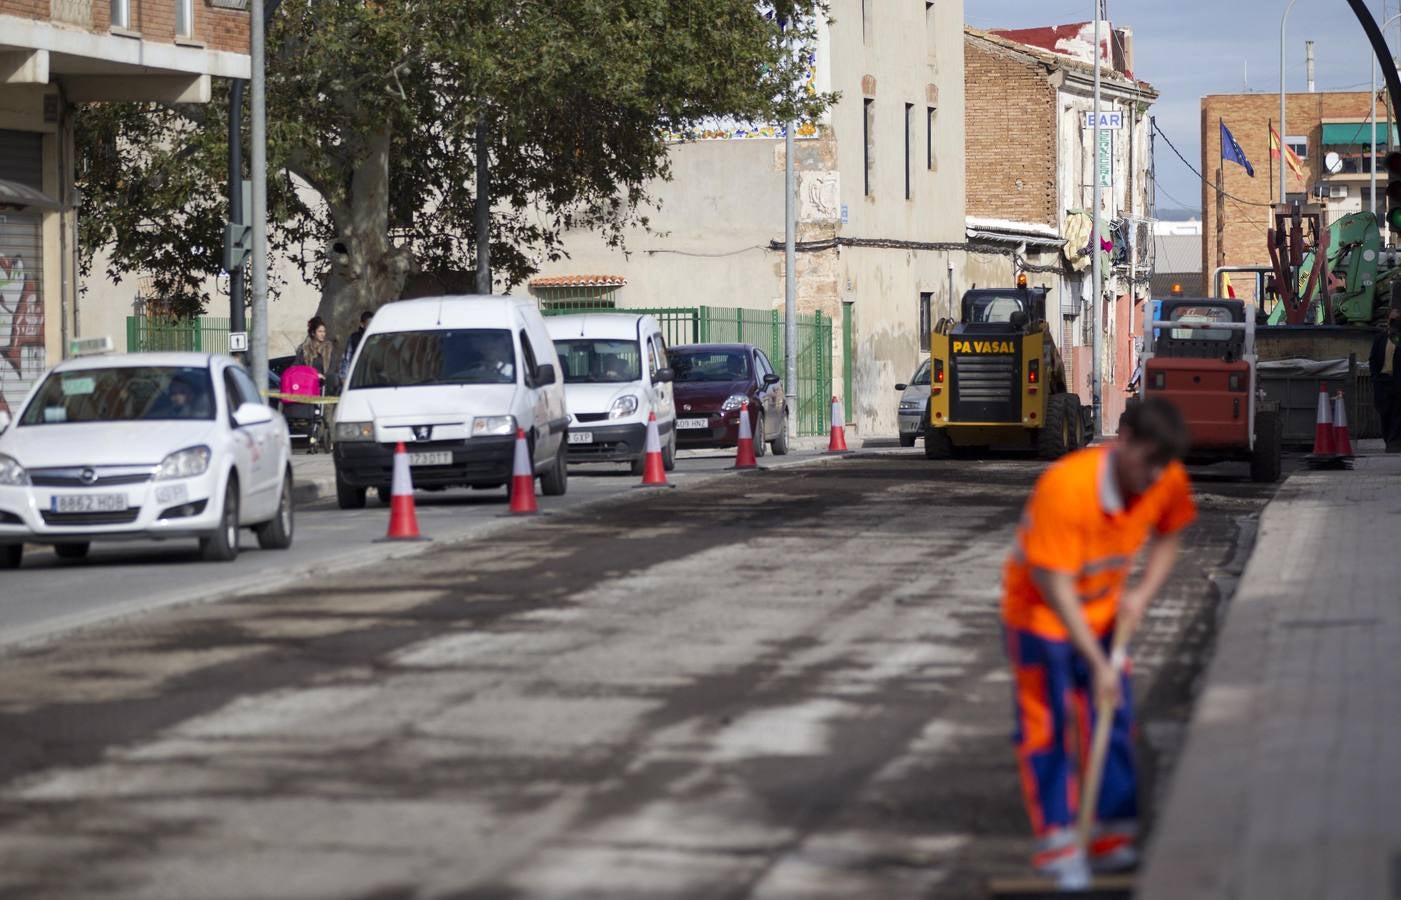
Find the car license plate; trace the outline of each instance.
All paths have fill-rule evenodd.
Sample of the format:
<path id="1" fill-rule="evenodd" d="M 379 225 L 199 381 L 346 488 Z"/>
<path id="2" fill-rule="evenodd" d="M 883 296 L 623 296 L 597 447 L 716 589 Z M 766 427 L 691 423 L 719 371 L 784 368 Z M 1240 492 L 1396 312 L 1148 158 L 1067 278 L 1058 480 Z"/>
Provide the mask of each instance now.
<path id="1" fill-rule="evenodd" d="M 76 494 L 72 495 L 56 495 L 51 498 L 51 511 L 57 513 L 85 513 L 120 512 L 128 509 L 128 499 L 126 494 Z"/>
<path id="2" fill-rule="evenodd" d="M 439 452 L 415 452 L 409 454 L 410 466 L 431 466 L 450 465 L 452 461 L 452 454 L 449 450 Z"/>
<path id="3" fill-rule="evenodd" d="M 709 421 L 705 418 L 688 418 L 686 419 L 678 419 L 676 424 L 678 429 L 685 429 L 689 430 L 698 429 L 705 429 L 709 427 Z"/>
<path id="4" fill-rule="evenodd" d="M 589 444 L 593 443 L 593 436 L 591 432 L 570 432 L 568 436 L 568 442 L 571 444 Z"/>

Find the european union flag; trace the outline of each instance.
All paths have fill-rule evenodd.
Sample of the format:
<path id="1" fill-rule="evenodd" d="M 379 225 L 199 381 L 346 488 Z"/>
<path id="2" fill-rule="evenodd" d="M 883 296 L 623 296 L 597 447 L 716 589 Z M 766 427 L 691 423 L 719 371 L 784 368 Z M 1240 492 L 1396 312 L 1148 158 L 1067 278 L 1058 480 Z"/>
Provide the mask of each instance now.
<path id="1" fill-rule="evenodd" d="M 1221 156 L 1223 160 L 1235 162 L 1244 167 L 1250 177 L 1254 178 L 1254 170 L 1240 146 L 1222 120 L 1220 124 L 1221 140 Z"/>

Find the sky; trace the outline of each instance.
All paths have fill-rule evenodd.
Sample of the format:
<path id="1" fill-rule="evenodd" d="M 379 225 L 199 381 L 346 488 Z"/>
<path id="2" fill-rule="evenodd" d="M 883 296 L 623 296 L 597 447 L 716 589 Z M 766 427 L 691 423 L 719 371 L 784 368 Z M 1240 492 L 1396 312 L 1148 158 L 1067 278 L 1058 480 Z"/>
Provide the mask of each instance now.
<path id="1" fill-rule="evenodd" d="M 1250 91 L 1279 93 L 1280 19 L 1289 0 L 1108 0 L 1109 21 L 1134 30 L 1135 76 L 1154 85 L 1161 95 L 1151 111 L 1161 129 L 1193 165 L 1200 168 L 1200 98 L 1206 94 Z M 1305 40 L 1315 41 L 1316 90 L 1369 90 L 1371 49 L 1346 0 L 1304 0 L 1295 4 L 1288 17 L 1285 52 L 1287 90 L 1306 91 Z M 1095 0 L 965 0 L 965 21 L 976 28 L 1025 27 L 1092 21 Z M 1159 139 L 1157 146 L 1158 208 L 1200 208 L 1201 182 Z M 1401 55 L 1400 19 L 1387 32 L 1394 54 Z M 1386 18 L 1401 12 L 1401 0 L 1386 0 Z M 1368 3 L 1379 25 L 1383 20 L 1383 0 Z M 1269 160 L 1251 159 L 1260 178 Z"/>

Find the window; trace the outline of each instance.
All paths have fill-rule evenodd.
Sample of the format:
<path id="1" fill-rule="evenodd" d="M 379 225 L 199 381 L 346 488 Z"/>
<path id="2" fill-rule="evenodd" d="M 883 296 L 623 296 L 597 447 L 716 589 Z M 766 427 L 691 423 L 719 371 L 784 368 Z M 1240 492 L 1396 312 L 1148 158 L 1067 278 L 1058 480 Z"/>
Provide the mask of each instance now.
<path id="1" fill-rule="evenodd" d="M 111 12 L 110 19 L 110 26 L 115 29 L 131 29 L 130 12 L 130 0 L 111 0 L 110 8 Z"/>
<path id="2" fill-rule="evenodd" d="M 537 360 L 533 348 L 525 331 L 521 330 L 519 334 L 523 360 L 523 380 L 525 385 L 532 388 L 537 386 L 536 379 L 538 368 Z"/>
<path id="3" fill-rule="evenodd" d="M 19 420 L 22 426 L 45 426 L 69 423 L 188 419 L 213 420 L 215 407 L 213 383 L 208 369 L 203 367 L 122 366 L 98 369 L 78 369 L 50 373 Z"/>
<path id="4" fill-rule="evenodd" d="M 555 348 L 564 370 L 563 379 L 565 383 L 628 383 L 640 380 L 641 366 L 638 345 L 634 340 L 572 338 L 555 341 Z"/>
<path id="5" fill-rule="evenodd" d="M 912 196 L 912 177 L 913 155 L 912 145 L 913 137 L 913 114 L 914 104 L 906 102 L 904 113 L 904 156 L 905 199 L 910 200 Z"/>
<path id="6" fill-rule="evenodd" d="M 265 405 L 263 398 L 257 389 L 250 375 L 241 367 L 234 367 L 227 370 L 233 373 L 234 382 L 239 386 L 241 395 L 241 403 L 255 403 L 259 405 Z"/>
<path id="7" fill-rule="evenodd" d="M 867 98 L 863 100 L 864 108 L 863 131 L 864 157 L 864 196 L 871 196 L 873 192 L 873 180 L 875 160 L 874 149 L 874 99 Z"/>
<path id="8" fill-rule="evenodd" d="M 660 368 L 668 368 L 669 364 L 665 340 L 660 333 L 656 333 L 653 337 L 658 366 Z"/>
<path id="9" fill-rule="evenodd" d="M 175 0 L 176 6 L 176 37 L 192 37 L 194 32 L 194 0 Z"/>
<path id="10" fill-rule="evenodd" d="M 515 353 L 510 332 L 504 329 L 445 329 L 401 332 L 385 332 L 367 336 L 362 343 L 349 389 L 455 384 L 515 384 Z"/>
<path id="11" fill-rule="evenodd" d="M 1286 136 L 1285 141 L 1286 145 L 1296 154 L 1301 161 L 1308 160 L 1308 140 L 1307 136 Z"/>
<path id="12" fill-rule="evenodd" d="M 918 309 L 920 350 L 926 352 L 930 350 L 930 339 L 933 325 L 932 320 L 932 292 L 920 292 L 919 297 L 919 305 Z"/>
<path id="13" fill-rule="evenodd" d="M 937 109 L 931 106 L 927 108 L 927 139 L 926 143 L 927 169 L 932 172 L 937 170 L 934 139 Z"/>
<path id="14" fill-rule="evenodd" d="M 720 383 L 746 380 L 750 378 L 751 364 L 748 353 L 743 351 L 721 350 L 711 351 L 690 349 L 683 346 L 672 351 L 671 361 L 676 383 Z"/>
<path id="15" fill-rule="evenodd" d="M 654 383 L 656 382 L 656 375 L 661 366 L 658 361 L 658 353 L 656 343 L 654 338 L 648 338 L 647 343 L 647 352 L 649 376 L 649 380 Z"/>
<path id="16" fill-rule="evenodd" d="M 761 375 L 777 374 L 765 353 L 756 350 L 758 359 Z"/>

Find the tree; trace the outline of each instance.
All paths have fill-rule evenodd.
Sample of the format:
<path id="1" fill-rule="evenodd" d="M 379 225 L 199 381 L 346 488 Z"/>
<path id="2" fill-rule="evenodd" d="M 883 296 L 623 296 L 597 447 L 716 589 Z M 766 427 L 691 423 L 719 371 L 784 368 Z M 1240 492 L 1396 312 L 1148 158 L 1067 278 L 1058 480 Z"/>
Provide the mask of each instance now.
<path id="1" fill-rule="evenodd" d="M 285 0 L 268 32 L 268 67 L 270 240 L 274 252 L 294 259 L 323 288 L 319 311 L 336 334 L 345 334 L 358 311 L 398 297 L 413 273 L 461 273 L 473 267 L 475 131 L 483 120 L 491 133 L 493 270 L 508 284 L 520 283 L 544 259 L 559 259 L 565 229 L 591 227 L 618 246 L 627 227 L 646 223 L 647 184 L 669 175 L 664 131 L 684 131 L 713 116 L 775 122 L 817 115 L 833 98 L 803 88 L 807 57 L 789 48 L 812 43 L 816 20 L 805 18 L 783 31 L 799 4 L 789 0 L 756 7 L 754 0 L 350 0 Z M 86 108 L 78 119 L 83 248 L 112 247 L 112 275 L 141 270 L 181 312 L 195 313 L 211 301 L 200 285 L 219 268 L 226 189 L 227 86 L 221 84 L 212 104 L 197 107 L 126 104 Z M 314 189 L 322 202 L 306 202 L 294 187 L 299 180 Z"/>

